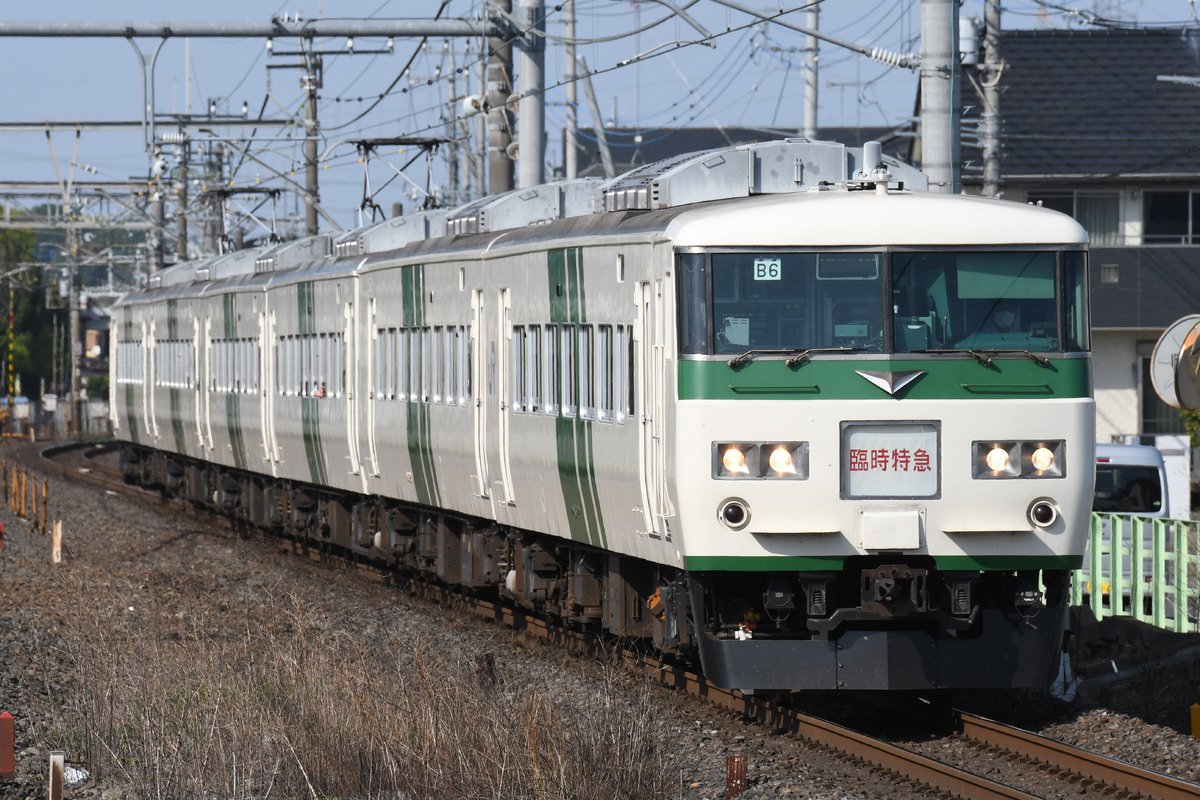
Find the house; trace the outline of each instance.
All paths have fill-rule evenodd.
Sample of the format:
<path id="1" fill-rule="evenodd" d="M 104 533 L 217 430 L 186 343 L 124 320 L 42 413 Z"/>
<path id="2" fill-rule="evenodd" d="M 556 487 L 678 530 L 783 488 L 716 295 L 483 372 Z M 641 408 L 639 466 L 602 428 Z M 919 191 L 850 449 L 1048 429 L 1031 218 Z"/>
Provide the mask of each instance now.
<path id="1" fill-rule="evenodd" d="M 1097 440 L 1103 442 L 1184 431 L 1180 413 L 1158 399 L 1150 380 L 1151 355 L 1158 338 L 1177 318 L 1200 313 L 1200 30 L 1014 30 L 1002 32 L 1000 196 L 1008 200 L 1037 203 L 1072 215 L 1090 232 L 1094 385 L 1097 402 Z M 963 181 L 966 192 L 981 190 L 982 154 L 970 135 L 980 123 L 981 102 L 963 82 Z"/>

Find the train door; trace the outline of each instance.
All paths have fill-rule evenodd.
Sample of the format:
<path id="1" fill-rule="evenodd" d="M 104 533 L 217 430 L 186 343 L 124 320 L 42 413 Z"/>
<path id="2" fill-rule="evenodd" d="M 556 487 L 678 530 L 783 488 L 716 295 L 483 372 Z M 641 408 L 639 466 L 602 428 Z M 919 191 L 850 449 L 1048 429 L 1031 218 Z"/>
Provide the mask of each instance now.
<path id="1" fill-rule="evenodd" d="M 143 374 L 145 378 L 143 385 L 143 398 L 144 412 L 146 419 L 146 428 L 148 435 L 157 440 L 159 436 L 156 416 L 155 391 L 156 378 L 155 373 L 155 321 L 151 320 L 148 327 L 143 322 L 143 339 L 146 345 L 143 349 L 144 359 Z"/>
<path id="2" fill-rule="evenodd" d="M 204 322 L 204 332 L 203 353 L 204 367 L 203 378 L 205 383 L 203 392 L 204 398 L 204 448 L 211 451 L 214 447 L 212 428 L 212 399 L 215 387 L 213 379 L 212 350 L 212 321 L 211 316 L 206 316 Z"/>
<path id="3" fill-rule="evenodd" d="M 198 451 L 203 451 L 204 447 L 203 421 L 204 417 L 204 405 L 207 394 L 205 390 L 206 372 L 202 369 L 205 350 L 201 330 L 201 322 L 199 316 L 193 315 L 193 367 L 195 395 L 195 425 Z"/>
<path id="4" fill-rule="evenodd" d="M 276 413 L 279 394 L 278 371 L 279 366 L 278 355 L 278 339 L 276 333 L 277 322 L 274 310 L 266 309 L 266 327 L 262 333 L 265 344 L 262 370 L 263 386 L 265 390 L 264 405 L 267 423 L 264 427 L 264 441 L 273 476 L 278 476 L 278 464 L 281 460 L 277 434 Z"/>
<path id="5" fill-rule="evenodd" d="M 263 460 L 269 463 L 273 477 L 278 475 L 271 442 L 271 433 L 273 429 L 273 400 L 275 393 L 272 389 L 270 364 L 273 363 L 269 322 L 271 318 L 265 308 L 258 315 L 258 324 L 257 339 L 260 356 L 258 366 L 258 379 L 261 389 L 260 420 L 261 444 L 263 448 Z"/>
<path id="6" fill-rule="evenodd" d="M 471 381 L 474 397 L 474 409 L 475 493 L 477 497 L 489 498 L 488 485 L 487 440 L 487 406 L 485 399 L 490 392 L 489 385 L 485 383 L 486 363 L 483 344 L 484 320 L 484 302 L 482 289 L 477 289 L 472 291 L 472 319 L 469 335 Z"/>
<path id="7" fill-rule="evenodd" d="M 635 349 L 635 391 L 638 407 L 635 411 L 639 416 L 639 454 L 644 533 L 659 538 L 665 536 L 667 509 L 663 426 L 665 418 L 664 404 L 666 372 L 664 316 L 662 284 L 661 280 L 640 282 L 637 289 L 637 316 L 634 339 Z"/>
<path id="8" fill-rule="evenodd" d="M 343 333 L 343 351 L 339 364 L 336 355 L 332 368 L 334 372 L 331 376 L 334 381 L 340 381 L 346 405 L 346 434 L 351 474 L 360 477 L 363 494 L 367 491 L 366 477 L 362 468 L 359 443 L 359 424 L 356 406 L 360 353 L 357 344 L 354 310 L 357 301 L 358 283 L 354 281 L 355 301 L 343 303 L 344 326 Z"/>
<path id="9" fill-rule="evenodd" d="M 500 502 L 507 505 L 514 504 L 510 454 L 510 429 L 511 411 L 508 400 L 514 367 L 513 361 L 513 328 L 511 316 L 511 288 L 500 289 L 498 314 L 499 328 L 497 343 L 499 368 L 495 388 L 497 401 L 496 406 L 498 413 L 498 447 L 500 482 L 502 492 Z"/>
<path id="10" fill-rule="evenodd" d="M 370 389 L 365 394 L 366 418 L 366 434 L 370 473 L 373 478 L 381 475 L 376 437 L 376 404 L 386 382 L 380 378 L 387 358 L 379 356 L 380 338 L 377 326 L 377 313 L 378 303 L 377 298 L 371 297 L 368 302 L 367 326 L 365 332 L 367 343 L 363 356 L 366 360 L 365 372 L 363 376 L 365 381 L 370 381 Z M 375 363 L 378 357 L 381 363 Z M 393 362 L 396 357 L 392 355 Z"/>

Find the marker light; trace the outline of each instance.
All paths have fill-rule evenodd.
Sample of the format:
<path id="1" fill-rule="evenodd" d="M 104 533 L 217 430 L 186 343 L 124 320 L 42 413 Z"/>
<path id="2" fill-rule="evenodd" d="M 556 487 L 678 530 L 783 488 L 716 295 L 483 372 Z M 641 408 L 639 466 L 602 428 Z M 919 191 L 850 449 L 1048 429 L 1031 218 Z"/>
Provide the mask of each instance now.
<path id="1" fill-rule="evenodd" d="M 1031 461 L 1035 469 L 1043 472 L 1051 468 L 1054 463 L 1054 455 L 1052 451 L 1045 447 L 1040 447 L 1033 452 L 1031 457 Z"/>
<path id="2" fill-rule="evenodd" d="M 998 447 L 990 450 L 986 457 L 986 462 L 989 469 L 998 472 L 1007 469 L 1010 461 L 1009 455 L 1006 449 Z"/>
<path id="3" fill-rule="evenodd" d="M 732 447 L 723 453 L 722 462 L 728 472 L 739 473 L 746 473 L 746 461 L 745 456 L 738 448 Z"/>
<path id="4" fill-rule="evenodd" d="M 789 473 L 794 472 L 794 467 L 792 455 L 790 451 L 782 446 L 772 451 L 769 457 L 769 464 L 772 470 L 778 473 Z"/>

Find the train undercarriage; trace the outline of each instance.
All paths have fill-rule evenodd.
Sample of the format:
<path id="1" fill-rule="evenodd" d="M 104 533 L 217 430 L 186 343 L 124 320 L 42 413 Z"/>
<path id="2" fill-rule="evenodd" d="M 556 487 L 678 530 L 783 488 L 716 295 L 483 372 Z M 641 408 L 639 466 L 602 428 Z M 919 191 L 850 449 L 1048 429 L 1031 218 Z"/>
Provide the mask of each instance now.
<path id="1" fill-rule="evenodd" d="M 129 445 L 121 457 L 125 481 L 229 517 L 241 526 L 258 528 L 430 577 L 465 591 L 496 594 L 538 614 L 628 640 L 643 640 L 665 655 L 700 663 L 707 678 L 720 686 L 770 692 L 797 690 L 911 690 L 1045 687 L 1055 677 L 1067 604 L 1067 572 L 939 572 L 931 557 L 893 556 L 847 558 L 840 570 L 824 572 L 731 572 L 689 573 L 540 534 L 374 496 L 339 492 L 240 471 Z"/>

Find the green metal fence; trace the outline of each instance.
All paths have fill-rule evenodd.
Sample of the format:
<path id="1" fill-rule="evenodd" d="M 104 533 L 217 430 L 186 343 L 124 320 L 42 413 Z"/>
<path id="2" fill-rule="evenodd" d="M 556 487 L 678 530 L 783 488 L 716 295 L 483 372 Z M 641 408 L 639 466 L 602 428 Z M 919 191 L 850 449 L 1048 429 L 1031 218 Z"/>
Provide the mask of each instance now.
<path id="1" fill-rule="evenodd" d="M 1151 518 L 1131 515 L 1093 513 L 1089 541 L 1082 569 L 1074 572 L 1071 589 L 1071 604 L 1089 606 L 1097 619 L 1115 616 L 1129 616 L 1164 629 L 1180 632 L 1198 631 L 1198 607 L 1200 600 L 1200 522 Z"/>

